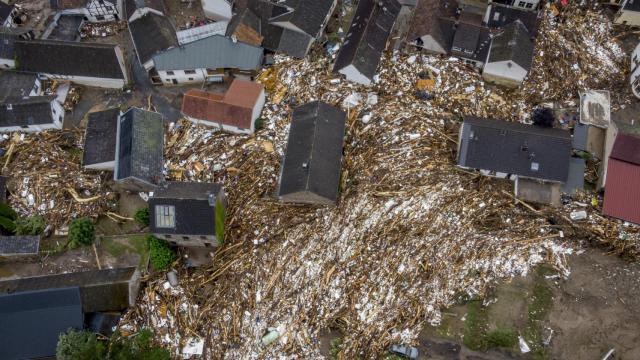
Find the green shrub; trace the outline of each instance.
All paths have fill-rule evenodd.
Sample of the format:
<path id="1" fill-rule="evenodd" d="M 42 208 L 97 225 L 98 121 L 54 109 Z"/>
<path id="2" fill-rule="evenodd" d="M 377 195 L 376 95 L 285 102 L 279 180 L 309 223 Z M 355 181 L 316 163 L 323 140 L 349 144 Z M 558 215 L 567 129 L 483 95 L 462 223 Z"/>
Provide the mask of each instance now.
<path id="1" fill-rule="evenodd" d="M 337 360 L 341 351 L 342 344 L 343 342 L 342 338 L 336 338 L 331 340 L 330 345 L 330 354 L 329 358 L 332 360 Z"/>
<path id="2" fill-rule="evenodd" d="M 149 329 L 144 329 L 136 334 L 124 338 L 119 332 L 115 332 L 112 336 L 110 342 L 109 360 L 127 360 L 131 359 L 142 360 L 172 360 L 169 351 L 158 346 L 154 346 L 152 342 L 153 334 Z"/>
<path id="3" fill-rule="evenodd" d="M 16 222 L 16 231 L 15 229 L 17 235 L 39 235 L 43 233 L 46 227 L 46 225 L 43 217 L 38 215 L 24 218 L 19 218 Z"/>
<path id="4" fill-rule="evenodd" d="M 139 208 L 135 213 L 134 218 L 136 222 L 142 225 L 147 226 L 149 225 L 150 221 L 150 213 L 149 208 Z"/>
<path id="5" fill-rule="evenodd" d="M 9 234 L 13 234 L 15 230 L 16 226 L 15 221 L 17 218 L 17 214 L 10 206 L 5 203 L 0 203 L 0 227 L 5 233 Z"/>
<path id="6" fill-rule="evenodd" d="M 72 248 L 76 248 L 78 247 L 92 244 L 95 239 L 95 227 L 90 219 L 85 217 L 81 217 L 73 220 L 70 225 L 68 233 L 69 245 Z"/>
<path id="7" fill-rule="evenodd" d="M 149 246 L 149 251 L 150 261 L 153 266 L 155 270 L 167 270 L 175 258 L 175 255 L 172 249 L 168 246 L 167 242 L 159 239 L 151 235 L 147 235 L 147 239 Z"/>
<path id="8" fill-rule="evenodd" d="M 105 347 L 103 343 L 99 342 L 94 334 L 88 331 L 81 331 L 71 330 L 65 334 L 60 334 L 56 349 L 56 356 L 57 360 L 92 360 L 105 359 Z"/>
<path id="9" fill-rule="evenodd" d="M 215 207 L 215 231 L 219 246 L 220 245 L 224 244 L 225 222 L 225 210 L 224 206 L 220 200 L 221 199 L 217 199 Z"/>
<path id="10" fill-rule="evenodd" d="M 518 341 L 518 337 L 514 331 L 510 329 L 497 329 L 486 334 L 486 338 L 487 344 L 491 347 L 501 347 L 510 348 L 515 346 Z"/>

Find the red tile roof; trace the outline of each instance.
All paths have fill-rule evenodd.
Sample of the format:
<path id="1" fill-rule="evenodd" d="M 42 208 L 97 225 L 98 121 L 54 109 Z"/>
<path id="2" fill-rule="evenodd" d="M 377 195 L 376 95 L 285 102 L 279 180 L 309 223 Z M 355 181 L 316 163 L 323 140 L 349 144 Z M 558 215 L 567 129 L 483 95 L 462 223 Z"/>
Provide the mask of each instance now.
<path id="1" fill-rule="evenodd" d="M 184 96 L 182 107 L 182 113 L 189 117 L 241 128 L 246 129 L 251 128 L 253 110 L 257 103 L 263 90 L 263 85 L 253 82 L 235 79 L 224 95 L 216 94 L 200 90 L 193 89 L 186 92 Z"/>

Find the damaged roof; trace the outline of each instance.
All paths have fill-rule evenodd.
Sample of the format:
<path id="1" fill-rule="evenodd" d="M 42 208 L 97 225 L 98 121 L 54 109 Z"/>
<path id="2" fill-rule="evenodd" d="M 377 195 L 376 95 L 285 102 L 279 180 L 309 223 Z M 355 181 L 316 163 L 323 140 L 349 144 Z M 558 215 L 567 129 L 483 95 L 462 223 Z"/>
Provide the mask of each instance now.
<path id="1" fill-rule="evenodd" d="M 107 110 L 90 113 L 88 119 L 85 135 L 83 159 L 83 165 L 85 166 L 115 161 L 117 137 L 117 129 L 118 119 L 120 115 L 120 108 L 113 108 Z"/>
<path id="2" fill-rule="evenodd" d="M 269 22 L 274 23 L 284 22 L 291 24 L 313 38 L 317 38 L 321 33 L 324 28 L 325 21 L 330 15 L 336 4 L 336 0 L 287 0 L 284 5 L 291 10 L 283 14 L 271 18 Z"/>
<path id="3" fill-rule="evenodd" d="M 54 122 L 51 102 L 55 100 L 56 96 L 53 95 L 49 96 L 38 96 L 23 98 L 15 98 L 7 99 L 4 103 L 0 104 L 0 127 L 8 127 L 50 124 Z"/>
<path id="4" fill-rule="evenodd" d="M 176 32 L 172 24 L 168 18 L 151 12 L 148 12 L 143 16 L 129 23 L 129 29 L 139 61 L 143 64 L 151 60 L 154 55 L 171 48 L 178 46 L 178 42 Z"/>
<path id="5" fill-rule="evenodd" d="M 346 114 L 341 110 L 324 102 L 316 101 L 297 107 L 293 112 L 285 156 L 283 161 L 278 192 L 278 196 L 282 198 L 301 192 L 311 193 L 323 199 L 329 203 L 336 203 L 338 195 Z"/>
<path id="6" fill-rule="evenodd" d="M 569 132 L 565 130 L 528 125 L 517 123 L 469 117 L 465 117 L 461 132 L 458 166 L 483 170 L 488 170 L 538 179 L 562 182 L 567 181 L 571 151 L 571 137 Z"/>
<path id="7" fill-rule="evenodd" d="M 131 177 L 153 185 L 158 185 L 164 178 L 162 170 L 163 166 L 163 153 L 164 129 L 163 118 L 161 114 L 136 108 L 131 108 L 120 117 L 119 124 L 119 142 L 116 169 L 116 180 L 122 180 Z"/>
<path id="8" fill-rule="evenodd" d="M 458 6 L 457 2 L 452 0 L 420 0 L 414 9 L 409 31 L 408 40 L 413 41 L 426 35 L 430 35 L 448 51 L 451 44 L 451 40 L 448 41 L 445 39 L 452 38 L 455 31 L 454 29 L 449 30 L 455 22 L 456 10 Z M 445 27 L 444 35 L 442 30 L 443 26 L 441 20 L 450 20 L 445 23 L 452 25 L 449 27 Z"/>
<path id="9" fill-rule="evenodd" d="M 526 27 L 520 20 L 516 20 L 505 27 L 501 33 L 495 35 L 491 43 L 489 55 L 487 62 L 489 63 L 505 61 L 512 61 L 526 70 L 530 70 L 533 59 L 534 43 Z"/>
<path id="10" fill-rule="evenodd" d="M 0 102 L 3 103 L 8 99 L 13 98 L 21 98 L 29 96 L 29 95 L 34 88 L 37 80 L 37 75 L 32 73 L 27 73 L 11 71 L 2 71 L 0 74 Z"/>
<path id="11" fill-rule="evenodd" d="M 518 20 L 522 22 L 532 36 L 536 36 L 539 28 L 539 17 L 538 12 L 522 9 L 514 7 L 510 7 L 496 3 L 492 3 L 489 14 L 487 27 L 501 29 Z"/>
<path id="12" fill-rule="evenodd" d="M 150 229 L 152 233 L 172 234 L 205 235 L 215 235 L 215 208 L 218 197 L 222 191 L 222 185 L 217 183 L 175 182 L 168 182 L 159 187 L 155 190 L 153 195 L 149 200 L 149 207 L 151 215 Z M 161 206 L 163 205 L 174 206 L 175 224 L 174 228 L 156 227 L 156 205 Z"/>
<path id="13" fill-rule="evenodd" d="M 24 41 L 15 41 L 16 63 L 19 70 L 23 71 L 48 74 L 102 78 L 121 79 L 125 78 L 121 64 L 117 55 L 118 45 L 112 44 L 86 43 L 49 40 L 34 40 Z"/>
<path id="14" fill-rule="evenodd" d="M 333 70 L 335 72 L 352 65 L 364 76 L 371 79 L 375 74 L 383 52 L 385 50 L 387 41 L 400 10 L 400 4 L 395 0 L 383 0 L 379 1 L 371 0 L 362 0 L 359 3 L 355 14 L 342 47 L 337 57 Z"/>
<path id="15" fill-rule="evenodd" d="M 218 35 L 214 35 L 173 48 L 153 56 L 155 67 L 157 71 L 189 69 L 198 69 L 207 68 L 211 69 L 224 68 L 231 68 L 243 70 L 256 70 L 261 67 L 263 55 L 263 48 L 236 41 L 224 36 Z"/>
<path id="16" fill-rule="evenodd" d="M 0 348 L 0 358 L 7 360 L 42 358 L 55 356 L 59 335 L 70 329 L 83 329 L 83 315 L 79 289 L 75 287 L 62 289 L 51 289 L 0 295 Z"/>

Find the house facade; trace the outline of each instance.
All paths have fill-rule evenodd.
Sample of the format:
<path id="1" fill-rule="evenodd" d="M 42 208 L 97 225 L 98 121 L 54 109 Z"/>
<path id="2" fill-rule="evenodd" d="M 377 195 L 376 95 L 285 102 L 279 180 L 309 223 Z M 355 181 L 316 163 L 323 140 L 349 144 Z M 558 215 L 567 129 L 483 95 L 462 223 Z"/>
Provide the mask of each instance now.
<path id="1" fill-rule="evenodd" d="M 222 35 L 213 35 L 154 55 L 152 60 L 155 72 L 151 77 L 153 83 L 159 85 L 174 85 L 190 83 L 221 82 L 226 75 L 241 76 L 251 79 L 262 66 L 263 54 L 263 48 L 235 41 Z"/>
<path id="2" fill-rule="evenodd" d="M 85 15 L 88 21 L 93 22 L 115 21 L 119 21 L 122 17 L 124 13 L 123 10 L 123 4 L 122 0 L 90 0 L 86 7 Z"/>
<path id="3" fill-rule="evenodd" d="M 226 201 L 222 185 L 212 183 L 170 182 L 163 184 L 157 188 L 149 199 L 150 223 L 150 232 L 159 238 L 164 239 L 173 245 L 199 247 L 214 247 L 224 244 L 224 226 Z"/>
<path id="4" fill-rule="evenodd" d="M 265 93 L 263 85 L 245 80 L 234 79 L 227 91 L 222 95 L 206 92 L 201 90 L 193 89 L 186 92 L 183 99 L 182 112 L 187 119 L 195 123 L 217 128 L 229 132 L 240 134 L 252 134 L 255 130 L 256 121 L 260 115 L 265 103 Z"/>
<path id="5" fill-rule="evenodd" d="M 534 44 L 526 27 L 520 20 L 516 20 L 505 27 L 503 31 L 494 36 L 491 42 L 486 62 L 483 68 L 482 75 L 485 80 L 507 87 L 518 87 L 525 79 L 531 67 L 533 58 Z"/>

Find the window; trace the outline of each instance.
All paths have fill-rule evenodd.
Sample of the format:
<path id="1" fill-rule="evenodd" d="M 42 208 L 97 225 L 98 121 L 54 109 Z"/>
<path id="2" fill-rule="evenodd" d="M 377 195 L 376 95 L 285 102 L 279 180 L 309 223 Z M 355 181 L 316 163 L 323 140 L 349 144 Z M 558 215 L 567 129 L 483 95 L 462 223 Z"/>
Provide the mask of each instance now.
<path id="1" fill-rule="evenodd" d="M 156 217 L 156 227 L 161 228 L 175 228 L 175 207 L 167 205 L 156 205 L 155 209 Z"/>
<path id="2" fill-rule="evenodd" d="M 189 237 L 187 236 L 183 236 L 182 239 L 188 241 L 189 239 Z"/>
<path id="3" fill-rule="evenodd" d="M 212 244 L 208 242 L 206 242 L 204 243 L 205 247 L 211 247 Z"/>
<path id="4" fill-rule="evenodd" d="M 174 241 L 170 241 L 170 244 L 172 245 L 176 245 L 178 244 Z"/>
<path id="5" fill-rule="evenodd" d="M 173 237 L 170 235 L 165 235 L 164 234 L 165 238 L 169 239 Z"/>
<path id="6" fill-rule="evenodd" d="M 532 3 L 526 3 L 526 6 L 524 6 L 528 9 L 530 9 L 534 6 L 533 5 Z"/>
<path id="7" fill-rule="evenodd" d="M 191 81 L 195 80 L 194 79 L 194 78 L 189 77 L 191 78 L 187 78 Z"/>
<path id="8" fill-rule="evenodd" d="M 200 237 L 201 240 L 206 240 L 207 237 L 203 235 L 201 236 Z"/>
<path id="9" fill-rule="evenodd" d="M 531 165 L 531 170 L 534 171 L 538 171 L 539 169 L 539 163 L 535 162 L 532 162 Z"/>
<path id="10" fill-rule="evenodd" d="M 97 15 L 96 18 L 96 20 L 101 21 L 103 21 L 105 19 L 104 16 L 100 15 Z"/>
<path id="11" fill-rule="evenodd" d="M 169 75 L 174 75 L 174 72 L 172 71 L 166 71 L 166 74 Z"/>
<path id="12" fill-rule="evenodd" d="M 196 71 L 194 70 L 184 70 L 184 73 L 187 74 L 196 74 Z"/>
<path id="13" fill-rule="evenodd" d="M 527 3 L 523 1 L 519 1 L 518 6 L 521 7 L 525 7 Z"/>

